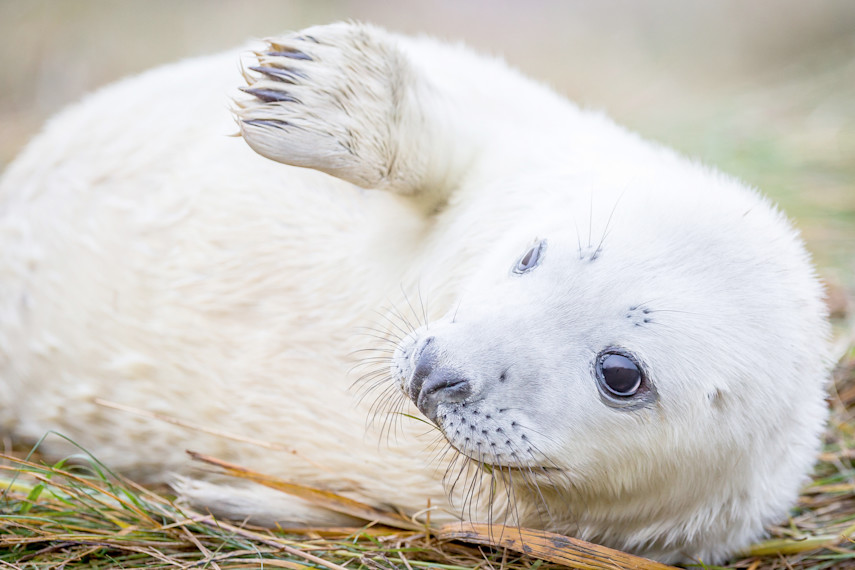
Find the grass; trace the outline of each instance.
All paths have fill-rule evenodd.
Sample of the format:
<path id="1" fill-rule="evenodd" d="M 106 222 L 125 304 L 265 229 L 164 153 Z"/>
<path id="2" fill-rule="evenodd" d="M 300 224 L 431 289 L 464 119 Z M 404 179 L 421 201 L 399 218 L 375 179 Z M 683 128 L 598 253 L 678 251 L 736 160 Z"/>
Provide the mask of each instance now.
<path id="1" fill-rule="evenodd" d="M 359 570 L 437 568 L 452 570 L 476 568 L 501 568 L 509 570 L 563 568 L 637 568 L 660 569 L 664 566 L 595 545 L 542 532 L 468 524 L 435 528 L 418 526 L 403 517 L 319 490 L 288 483 L 212 458 L 194 454 L 194 458 L 216 467 L 225 474 L 249 479 L 367 520 L 361 528 L 269 529 L 222 520 L 180 504 L 166 490 L 146 488 L 115 473 L 83 450 L 76 456 L 51 464 L 36 460 L 37 451 L 26 454 L 0 454 L 0 568 L 201 568 L 224 569 L 251 568 L 318 568 Z M 756 545 L 726 568 L 818 570 L 855 567 L 855 411 L 855 345 L 846 351 L 835 372 L 835 388 L 830 399 L 832 414 L 822 452 L 811 484 L 805 487 L 787 522 L 770 530 L 770 539 Z"/>

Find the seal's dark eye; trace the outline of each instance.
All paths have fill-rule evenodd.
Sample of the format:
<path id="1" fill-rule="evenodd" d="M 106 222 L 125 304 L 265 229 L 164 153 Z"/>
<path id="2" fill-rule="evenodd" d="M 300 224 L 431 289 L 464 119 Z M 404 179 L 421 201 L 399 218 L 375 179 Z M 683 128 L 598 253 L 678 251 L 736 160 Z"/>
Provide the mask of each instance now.
<path id="1" fill-rule="evenodd" d="M 630 358 L 621 354 L 611 353 L 605 353 L 599 358 L 598 373 L 600 382 L 611 395 L 619 397 L 628 397 L 633 395 L 641 388 L 642 376 L 639 366 Z"/>
<path id="2" fill-rule="evenodd" d="M 546 247 L 546 240 L 541 240 L 530 248 L 519 260 L 516 264 L 513 270 L 514 273 L 521 274 L 531 270 L 539 264 Z"/>

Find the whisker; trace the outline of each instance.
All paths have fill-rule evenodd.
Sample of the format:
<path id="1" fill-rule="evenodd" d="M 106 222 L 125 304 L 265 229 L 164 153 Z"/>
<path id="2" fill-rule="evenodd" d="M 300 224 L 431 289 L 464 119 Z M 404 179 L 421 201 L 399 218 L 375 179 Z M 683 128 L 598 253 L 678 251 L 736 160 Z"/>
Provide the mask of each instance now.
<path id="1" fill-rule="evenodd" d="M 367 352 L 371 352 L 383 354 L 394 354 L 395 350 L 394 348 L 376 347 L 372 347 L 368 348 L 357 349 L 352 351 L 347 354 L 349 356 L 356 356 L 360 353 Z M 383 358 L 389 359 L 387 356 Z"/>
<path id="2" fill-rule="evenodd" d="M 356 333 L 361 336 L 365 336 L 379 340 L 386 343 L 393 344 L 397 344 L 391 339 L 387 336 L 382 336 L 375 333 L 367 332 Z"/>
<path id="3" fill-rule="evenodd" d="M 403 335 L 397 338 L 401 339 L 405 337 L 410 333 L 405 329 L 403 328 L 389 316 L 389 315 L 378 310 L 373 311 L 384 319 L 399 332 Z"/>
<path id="4" fill-rule="evenodd" d="M 368 395 L 377 390 L 383 387 L 383 391 L 376 398 L 369 411 L 374 408 L 375 405 L 387 396 L 395 396 L 391 391 L 393 390 L 397 391 L 397 386 L 391 383 L 389 377 L 385 375 L 379 375 L 370 380 L 375 380 L 357 392 L 357 399 L 356 404 L 361 404 Z"/>
<path id="5" fill-rule="evenodd" d="M 386 328 L 384 328 L 377 326 L 361 325 L 353 327 L 354 330 L 359 331 L 364 331 L 366 330 L 378 333 L 385 337 L 389 337 L 402 338 L 396 331 L 392 331 Z M 404 336 L 406 336 L 407 332 L 403 332 Z"/>
<path id="6" fill-rule="evenodd" d="M 414 317 L 417 323 L 421 324 L 418 317 L 418 314 L 415 309 L 402 285 L 401 286 L 401 290 L 404 299 L 406 303 L 410 310 L 411 315 Z M 419 327 L 412 327 L 414 330 Z"/>
<path id="7" fill-rule="evenodd" d="M 594 253 L 592 255 L 592 260 L 596 258 L 601 251 L 604 242 L 610 230 L 610 225 L 614 214 L 619 204 L 625 193 L 624 190 L 617 198 L 613 207 L 607 219 L 602 236 L 599 243 L 595 249 Z"/>
<path id="8" fill-rule="evenodd" d="M 404 327 L 410 331 L 415 331 L 418 327 L 413 326 L 409 319 L 406 316 L 395 304 L 390 302 L 390 310 L 391 314 L 397 318 L 401 323 Z M 403 291 L 403 283 L 400 286 L 403 295 L 406 300 L 406 295 Z"/>
<path id="9" fill-rule="evenodd" d="M 421 289 L 421 281 L 417 285 L 417 290 L 418 298 L 422 313 L 424 325 L 426 329 L 429 328 L 430 325 L 428 317 L 426 299 L 427 298 L 423 299 Z"/>

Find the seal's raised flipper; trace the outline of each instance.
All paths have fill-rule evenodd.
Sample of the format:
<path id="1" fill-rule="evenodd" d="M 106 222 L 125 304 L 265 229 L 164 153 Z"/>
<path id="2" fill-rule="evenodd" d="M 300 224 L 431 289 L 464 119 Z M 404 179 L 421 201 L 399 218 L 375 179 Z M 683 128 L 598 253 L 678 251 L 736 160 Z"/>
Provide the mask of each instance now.
<path id="1" fill-rule="evenodd" d="M 472 145 L 461 137 L 452 126 L 456 118 L 447 94 L 437 88 L 405 53 L 395 36 L 368 25 L 339 23 L 311 28 L 289 36 L 268 40 L 266 49 L 256 52 L 257 64 L 248 66 L 244 74 L 249 84 L 241 89 L 253 97 L 237 101 L 236 115 L 245 141 L 259 154 L 282 163 L 316 169 L 363 187 L 383 189 L 426 198 L 428 202 L 442 202 L 445 188 L 456 185 L 455 173 Z"/>

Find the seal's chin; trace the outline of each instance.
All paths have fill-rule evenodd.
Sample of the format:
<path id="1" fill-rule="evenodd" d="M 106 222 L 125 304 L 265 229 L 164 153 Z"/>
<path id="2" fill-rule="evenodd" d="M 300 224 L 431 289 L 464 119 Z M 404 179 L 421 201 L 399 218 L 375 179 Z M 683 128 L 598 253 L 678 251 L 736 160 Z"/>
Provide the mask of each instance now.
<path id="1" fill-rule="evenodd" d="M 542 505 L 545 509 L 544 497 L 548 495 L 558 495 L 563 496 L 567 493 L 575 494 L 576 485 L 569 471 L 550 464 L 521 462 L 494 462 L 481 457 L 475 457 L 448 441 L 449 449 L 457 456 L 449 461 L 443 480 L 450 495 L 454 495 L 455 488 L 459 487 L 465 491 L 474 487 L 491 489 L 490 510 L 494 498 L 505 497 L 509 504 L 517 504 L 517 499 L 525 495 L 530 496 L 535 504 Z M 504 516 L 519 516 L 519 512 L 509 513 Z"/>
<path id="2" fill-rule="evenodd" d="M 543 477 L 543 482 L 549 484 L 555 483 L 551 476 L 558 475 L 565 475 L 566 471 L 556 466 L 551 466 L 535 463 L 494 463 L 486 461 L 482 458 L 474 457 L 460 450 L 449 442 L 449 445 L 459 454 L 474 463 L 480 469 L 489 474 L 494 474 L 499 471 L 507 473 L 510 472 L 519 472 L 525 474 L 526 476 Z"/>

